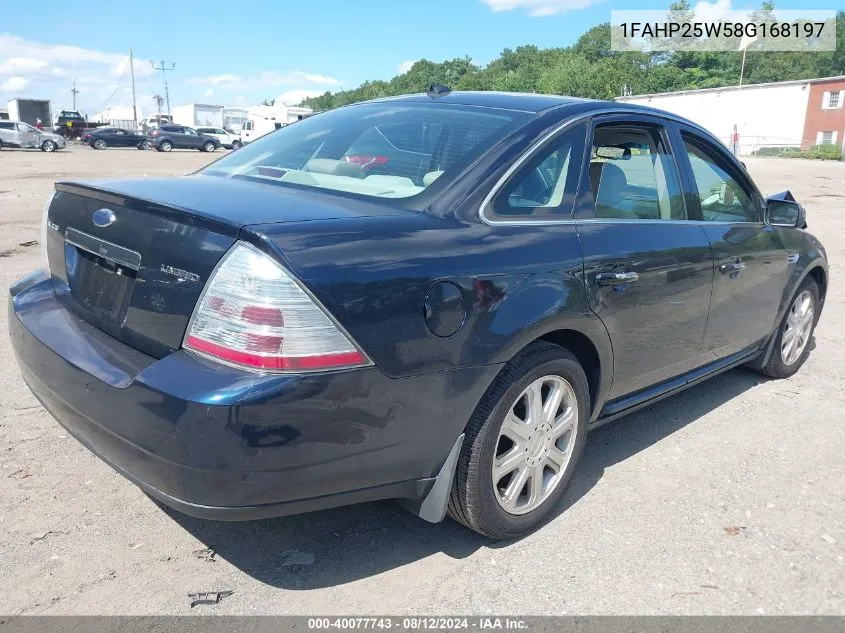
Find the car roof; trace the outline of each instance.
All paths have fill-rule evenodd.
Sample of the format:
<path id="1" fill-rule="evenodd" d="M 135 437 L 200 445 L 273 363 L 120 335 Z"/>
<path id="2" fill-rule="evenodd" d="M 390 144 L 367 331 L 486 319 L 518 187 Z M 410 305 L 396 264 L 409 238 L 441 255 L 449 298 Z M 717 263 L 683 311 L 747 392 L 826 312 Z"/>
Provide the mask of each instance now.
<path id="1" fill-rule="evenodd" d="M 678 115 L 644 105 L 557 95 L 487 91 L 455 91 L 433 99 L 426 94 L 412 94 L 376 99 L 363 103 L 387 103 L 398 102 L 421 103 L 432 102 L 466 106 L 485 107 L 534 113 L 539 114 L 552 109 L 569 109 L 580 112 L 588 112 L 592 110 L 606 112 L 635 112 L 668 118 L 683 122 L 697 128 L 701 126 Z"/>
<path id="2" fill-rule="evenodd" d="M 591 100 L 574 97 L 538 94 L 499 92 L 491 91 L 455 91 L 433 99 L 425 94 L 413 94 L 382 98 L 369 101 L 369 103 L 390 102 L 430 102 L 435 101 L 439 103 L 502 109 L 535 113 L 539 113 L 549 109 L 571 104 L 587 102 Z"/>

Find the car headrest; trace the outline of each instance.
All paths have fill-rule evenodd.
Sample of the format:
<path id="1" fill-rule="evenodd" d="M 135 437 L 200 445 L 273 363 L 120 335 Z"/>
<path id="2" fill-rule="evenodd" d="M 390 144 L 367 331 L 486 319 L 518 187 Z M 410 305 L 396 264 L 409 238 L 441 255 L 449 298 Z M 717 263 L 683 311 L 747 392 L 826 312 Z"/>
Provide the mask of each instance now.
<path id="1" fill-rule="evenodd" d="M 622 169 L 616 165 L 610 163 L 606 163 L 601 171 L 601 175 L 596 196 L 596 204 L 611 206 L 615 204 L 624 196 L 627 189 L 627 179 Z"/>

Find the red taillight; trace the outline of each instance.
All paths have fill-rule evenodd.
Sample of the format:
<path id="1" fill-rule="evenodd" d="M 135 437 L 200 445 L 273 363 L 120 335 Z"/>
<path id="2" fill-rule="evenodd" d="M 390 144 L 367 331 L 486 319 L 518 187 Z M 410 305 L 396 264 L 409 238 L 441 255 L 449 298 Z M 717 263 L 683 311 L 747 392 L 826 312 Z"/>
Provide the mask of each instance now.
<path id="1" fill-rule="evenodd" d="M 156 137 L 160 135 L 161 134 L 160 130 L 156 129 L 157 130 L 153 130 L 151 134 L 154 137 Z"/>
<path id="2" fill-rule="evenodd" d="M 387 164 L 390 160 L 388 156 L 376 155 L 348 155 L 343 158 L 347 162 L 360 165 L 364 170 Z"/>
<path id="3" fill-rule="evenodd" d="M 255 369 L 274 371 L 296 371 L 344 368 L 370 364 L 369 360 L 325 311 L 280 264 L 251 245 L 239 241 L 226 255 L 207 285 L 192 317 L 183 346 L 187 349 L 233 364 Z"/>

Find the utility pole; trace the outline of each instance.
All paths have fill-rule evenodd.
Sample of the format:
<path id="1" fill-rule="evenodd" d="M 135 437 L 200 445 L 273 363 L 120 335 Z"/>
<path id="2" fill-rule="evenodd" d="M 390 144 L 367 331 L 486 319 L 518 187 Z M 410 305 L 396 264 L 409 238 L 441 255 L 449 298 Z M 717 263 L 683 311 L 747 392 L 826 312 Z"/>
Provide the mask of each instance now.
<path id="1" fill-rule="evenodd" d="M 166 62 L 162 60 L 160 63 L 160 67 L 157 67 L 154 62 L 150 62 L 154 70 L 161 70 L 163 74 L 165 90 L 165 95 L 167 106 L 167 114 L 170 115 L 171 111 L 170 109 L 169 94 L 168 86 L 166 76 L 166 72 L 173 69 L 175 67 L 175 63 L 170 63 L 169 69 Z"/>
<path id="2" fill-rule="evenodd" d="M 132 85 L 133 113 L 133 119 L 137 130 L 137 126 L 138 118 L 137 113 L 136 96 L 135 83 L 134 68 L 133 51 L 130 46 L 129 54 L 130 53 L 129 57 Z"/>
<path id="3" fill-rule="evenodd" d="M 73 110 L 76 111 L 76 95 L 80 92 L 76 87 L 76 81 L 74 78 L 73 86 L 72 91 L 71 89 L 73 100 Z"/>

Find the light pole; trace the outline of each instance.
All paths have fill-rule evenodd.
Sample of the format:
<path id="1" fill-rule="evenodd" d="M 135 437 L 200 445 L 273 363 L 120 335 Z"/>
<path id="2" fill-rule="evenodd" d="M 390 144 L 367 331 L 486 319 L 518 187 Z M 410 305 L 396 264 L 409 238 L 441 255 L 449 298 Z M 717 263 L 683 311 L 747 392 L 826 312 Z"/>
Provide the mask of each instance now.
<path id="1" fill-rule="evenodd" d="M 154 62 L 150 62 L 154 70 L 161 70 L 163 74 L 164 83 L 165 89 L 165 95 L 167 107 L 167 113 L 169 116 L 171 112 L 170 108 L 169 95 L 169 91 L 166 76 L 166 72 L 173 69 L 176 64 L 171 62 L 169 69 L 167 66 L 167 62 L 163 61 L 160 62 L 160 66 L 157 67 Z"/>

